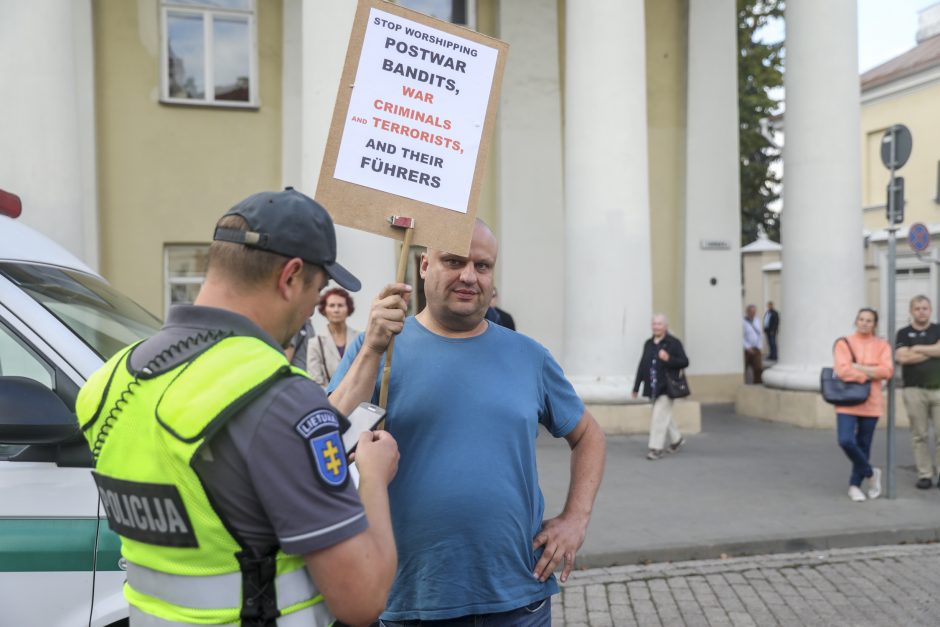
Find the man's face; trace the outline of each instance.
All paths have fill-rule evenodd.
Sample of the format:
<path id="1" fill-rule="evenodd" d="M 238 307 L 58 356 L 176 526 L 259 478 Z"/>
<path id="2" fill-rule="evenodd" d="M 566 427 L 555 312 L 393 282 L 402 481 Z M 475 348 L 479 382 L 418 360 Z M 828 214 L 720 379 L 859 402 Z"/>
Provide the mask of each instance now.
<path id="1" fill-rule="evenodd" d="M 428 310 L 436 322 L 446 329 L 457 331 L 468 331 L 473 329 L 482 321 L 493 294 L 493 275 L 498 249 L 495 237 L 485 226 L 477 224 L 474 230 L 468 258 L 431 249 L 422 258 L 420 272 L 425 282 L 424 287 Z"/>
<path id="2" fill-rule="evenodd" d="M 659 316 L 653 318 L 651 323 L 652 331 L 653 335 L 657 337 L 662 337 L 666 333 L 667 327 L 665 320 Z"/>
<path id="3" fill-rule="evenodd" d="M 752 305 L 746 308 L 746 316 L 749 320 L 753 319 L 756 313 L 756 307 Z"/>
<path id="4" fill-rule="evenodd" d="M 910 312 L 913 322 L 919 326 L 924 326 L 929 322 L 932 312 L 931 306 L 929 302 L 925 300 L 918 300 L 913 302 L 910 308 Z"/>

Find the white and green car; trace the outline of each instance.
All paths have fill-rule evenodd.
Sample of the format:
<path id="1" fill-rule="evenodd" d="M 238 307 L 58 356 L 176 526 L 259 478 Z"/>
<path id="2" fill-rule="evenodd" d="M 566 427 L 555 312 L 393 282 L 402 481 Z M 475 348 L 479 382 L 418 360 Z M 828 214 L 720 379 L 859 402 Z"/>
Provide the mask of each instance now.
<path id="1" fill-rule="evenodd" d="M 118 537 L 109 529 L 90 471 L 91 457 L 73 412 L 77 392 L 88 376 L 121 347 L 152 334 L 161 326 L 159 320 L 109 286 L 100 276 L 57 244 L 16 220 L 0 215 L 0 625 L 55 627 L 114 627 L 127 624 L 128 609 L 121 592 L 124 581 Z"/>

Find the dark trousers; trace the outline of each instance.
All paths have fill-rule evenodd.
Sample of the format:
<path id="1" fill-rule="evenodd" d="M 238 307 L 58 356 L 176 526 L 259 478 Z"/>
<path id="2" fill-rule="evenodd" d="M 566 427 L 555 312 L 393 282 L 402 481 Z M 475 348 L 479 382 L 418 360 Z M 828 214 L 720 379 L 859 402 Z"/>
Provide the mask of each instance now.
<path id="1" fill-rule="evenodd" d="M 873 472 L 869 461 L 871 446 L 878 418 L 837 413 L 837 429 L 838 443 L 852 463 L 852 470 L 849 485 L 859 487 L 865 478 L 872 476 Z"/>
<path id="2" fill-rule="evenodd" d="M 745 383 L 747 383 L 747 370 L 749 366 L 752 370 L 753 374 L 753 379 L 752 383 L 757 384 L 762 384 L 762 357 L 759 349 L 750 349 L 744 351 L 744 369 Z"/>
<path id="3" fill-rule="evenodd" d="M 773 361 L 777 361 L 777 351 L 776 332 L 765 331 L 769 348 L 768 359 Z"/>
<path id="4" fill-rule="evenodd" d="M 385 627 L 551 627 L 551 598 L 549 597 L 526 606 L 505 612 L 489 614 L 473 615 L 450 619 L 440 620 L 415 620 L 397 621 L 381 620 L 379 624 Z"/>

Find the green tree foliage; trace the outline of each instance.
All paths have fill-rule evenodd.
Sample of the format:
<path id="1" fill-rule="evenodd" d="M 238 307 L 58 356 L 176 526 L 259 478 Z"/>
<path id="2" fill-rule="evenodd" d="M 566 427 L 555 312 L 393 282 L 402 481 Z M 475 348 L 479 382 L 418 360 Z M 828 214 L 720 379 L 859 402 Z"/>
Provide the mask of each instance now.
<path id="1" fill-rule="evenodd" d="M 779 197 L 777 191 L 781 178 L 771 169 L 771 165 L 780 158 L 780 150 L 769 138 L 765 122 L 780 113 L 780 101 L 773 96 L 783 87 L 784 41 L 769 43 L 757 40 L 755 35 L 770 22 L 783 19 L 785 0 L 737 0 L 738 70 L 740 187 L 742 246 L 752 242 L 762 229 L 772 240 L 779 241 L 780 215 L 768 207 Z"/>

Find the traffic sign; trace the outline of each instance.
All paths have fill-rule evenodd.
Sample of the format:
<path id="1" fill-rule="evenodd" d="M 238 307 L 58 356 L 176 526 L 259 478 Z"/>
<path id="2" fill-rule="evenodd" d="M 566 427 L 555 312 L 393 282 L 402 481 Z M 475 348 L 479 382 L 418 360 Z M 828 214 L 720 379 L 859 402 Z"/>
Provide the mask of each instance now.
<path id="1" fill-rule="evenodd" d="M 901 124 L 896 124 L 887 130 L 882 138 L 881 151 L 881 159 L 886 168 L 891 169 L 900 169 L 905 165 L 911 153 L 912 147 L 912 137 L 908 128 Z"/>
<path id="2" fill-rule="evenodd" d="M 912 250 L 917 253 L 923 253 L 930 245 L 930 234 L 928 229 L 924 223 L 913 223 L 909 229 L 907 239 Z"/>
<path id="3" fill-rule="evenodd" d="M 899 224 L 904 222 L 904 210 L 905 202 L 904 198 L 905 188 L 905 182 L 904 177 L 893 177 L 887 187 L 886 213 L 889 224 Z"/>

